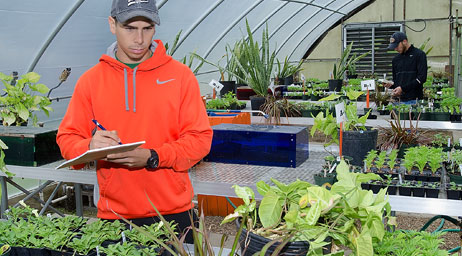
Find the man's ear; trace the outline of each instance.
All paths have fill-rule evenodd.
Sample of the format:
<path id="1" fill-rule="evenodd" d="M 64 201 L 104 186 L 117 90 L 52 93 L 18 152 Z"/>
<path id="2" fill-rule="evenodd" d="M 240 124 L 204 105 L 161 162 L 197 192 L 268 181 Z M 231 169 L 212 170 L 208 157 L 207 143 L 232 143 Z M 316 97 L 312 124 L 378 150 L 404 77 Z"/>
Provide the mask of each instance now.
<path id="1" fill-rule="evenodd" d="M 111 33 L 115 34 L 116 32 L 116 21 L 113 17 L 109 16 L 108 19 L 108 21 Z"/>

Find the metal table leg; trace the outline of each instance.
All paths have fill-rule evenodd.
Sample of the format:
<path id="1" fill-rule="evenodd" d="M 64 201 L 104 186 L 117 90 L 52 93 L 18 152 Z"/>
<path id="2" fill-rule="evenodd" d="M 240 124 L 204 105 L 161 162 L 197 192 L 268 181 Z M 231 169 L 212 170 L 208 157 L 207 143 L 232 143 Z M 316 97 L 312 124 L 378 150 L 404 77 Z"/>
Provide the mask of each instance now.
<path id="1" fill-rule="evenodd" d="M 7 190 L 6 177 L 4 176 L 0 176 L 1 193 L 1 197 L 0 214 L 0 218 L 5 218 L 5 216 L 4 214 L 8 206 L 8 195 Z"/>
<path id="2" fill-rule="evenodd" d="M 10 179 L 8 179 L 8 182 L 15 187 L 20 190 L 27 195 L 31 194 L 30 193 L 30 192 L 23 188 L 19 185 Z M 66 216 L 62 213 L 62 212 L 50 205 L 50 206 L 47 207 L 49 208 L 55 212 L 62 217 Z M 34 195 L 31 197 L 40 203 L 43 204 L 45 204 L 45 201 L 41 200 L 38 196 Z"/>
<path id="3" fill-rule="evenodd" d="M 75 192 L 76 208 L 76 215 L 82 217 L 83 217 L 83 208 L 82 195 L 82 191 L 81 184 L 77 183 L 74 184 L 75 188 Z"/>
<path id="4" fill-rule="evenodd" d="M 63 182 L 59 182 L 46 202 L 42 207 L 41 212 L 40 210 L 39 215 L 42 215 L 44 212 L 49 206 L 51 202 L 55 196 L 62 183 Z"/>

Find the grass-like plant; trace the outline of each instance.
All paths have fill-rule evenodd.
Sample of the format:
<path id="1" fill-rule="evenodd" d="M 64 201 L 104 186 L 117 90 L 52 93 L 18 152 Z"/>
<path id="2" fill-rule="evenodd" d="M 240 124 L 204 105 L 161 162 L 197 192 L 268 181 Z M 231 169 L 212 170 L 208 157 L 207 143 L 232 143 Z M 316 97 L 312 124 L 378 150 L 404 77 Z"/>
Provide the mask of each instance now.
<path id="1" fill-rule="evenodd" d="M 381 151 L 378 155 L 378 156 L 375 162 L 375 166 L 378 168 L 379 172 L 384 165 L 386 160 L 386 151 Z"/>
<path id="2" fill-rule="evenodd" d="M 370 169 L 374 161 L 377 156 L 377 150 L 371 150 L 371 152 L 370 150 L 366 156 L 364 162 L 365 160 L 367 170 L 371 170 Z"/>
<path id="3" fill-rule="evenodd" d="M 389 158 L 388 162 L 387 162 L 391 169 L 395 166 L 398 153 L 398 150 L 396 149 L 392 149 L 388 155 L 388 160 Z"/>

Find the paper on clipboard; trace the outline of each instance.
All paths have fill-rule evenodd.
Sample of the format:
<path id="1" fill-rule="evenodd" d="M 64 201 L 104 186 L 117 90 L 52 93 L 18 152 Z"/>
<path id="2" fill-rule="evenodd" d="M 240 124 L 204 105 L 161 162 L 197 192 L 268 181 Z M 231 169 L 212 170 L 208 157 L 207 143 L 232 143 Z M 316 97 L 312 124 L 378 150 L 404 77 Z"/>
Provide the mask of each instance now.
<path id="1" fill-rule="evenodd" d="M 89 150 L 77 157 L 69 160 L 63 163 L 55 168 L 57 169 L 89 162 L 92 161 L 101 159 L 105 157 L 109 154 L 120 153 L 130 151 L 145 143 L 145 141 L 140 141 L 138 142 L 130 143 L 112 146 L 101 148 Z"/>

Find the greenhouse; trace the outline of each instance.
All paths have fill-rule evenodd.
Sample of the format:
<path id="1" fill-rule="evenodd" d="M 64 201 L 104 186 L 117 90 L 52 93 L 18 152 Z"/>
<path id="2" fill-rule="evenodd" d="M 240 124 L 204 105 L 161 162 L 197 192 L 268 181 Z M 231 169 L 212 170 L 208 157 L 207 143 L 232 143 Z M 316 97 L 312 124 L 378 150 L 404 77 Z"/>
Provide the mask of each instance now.
<path id="1" fill-rule="evenodd" d="M 0 255 L 284 255 L 358 255 L 462 255 L 462 21 L 459 16 L 462 2 L 453 0 L 126 0 L 0 1 L 0 90 L 0 196 Z"/>

